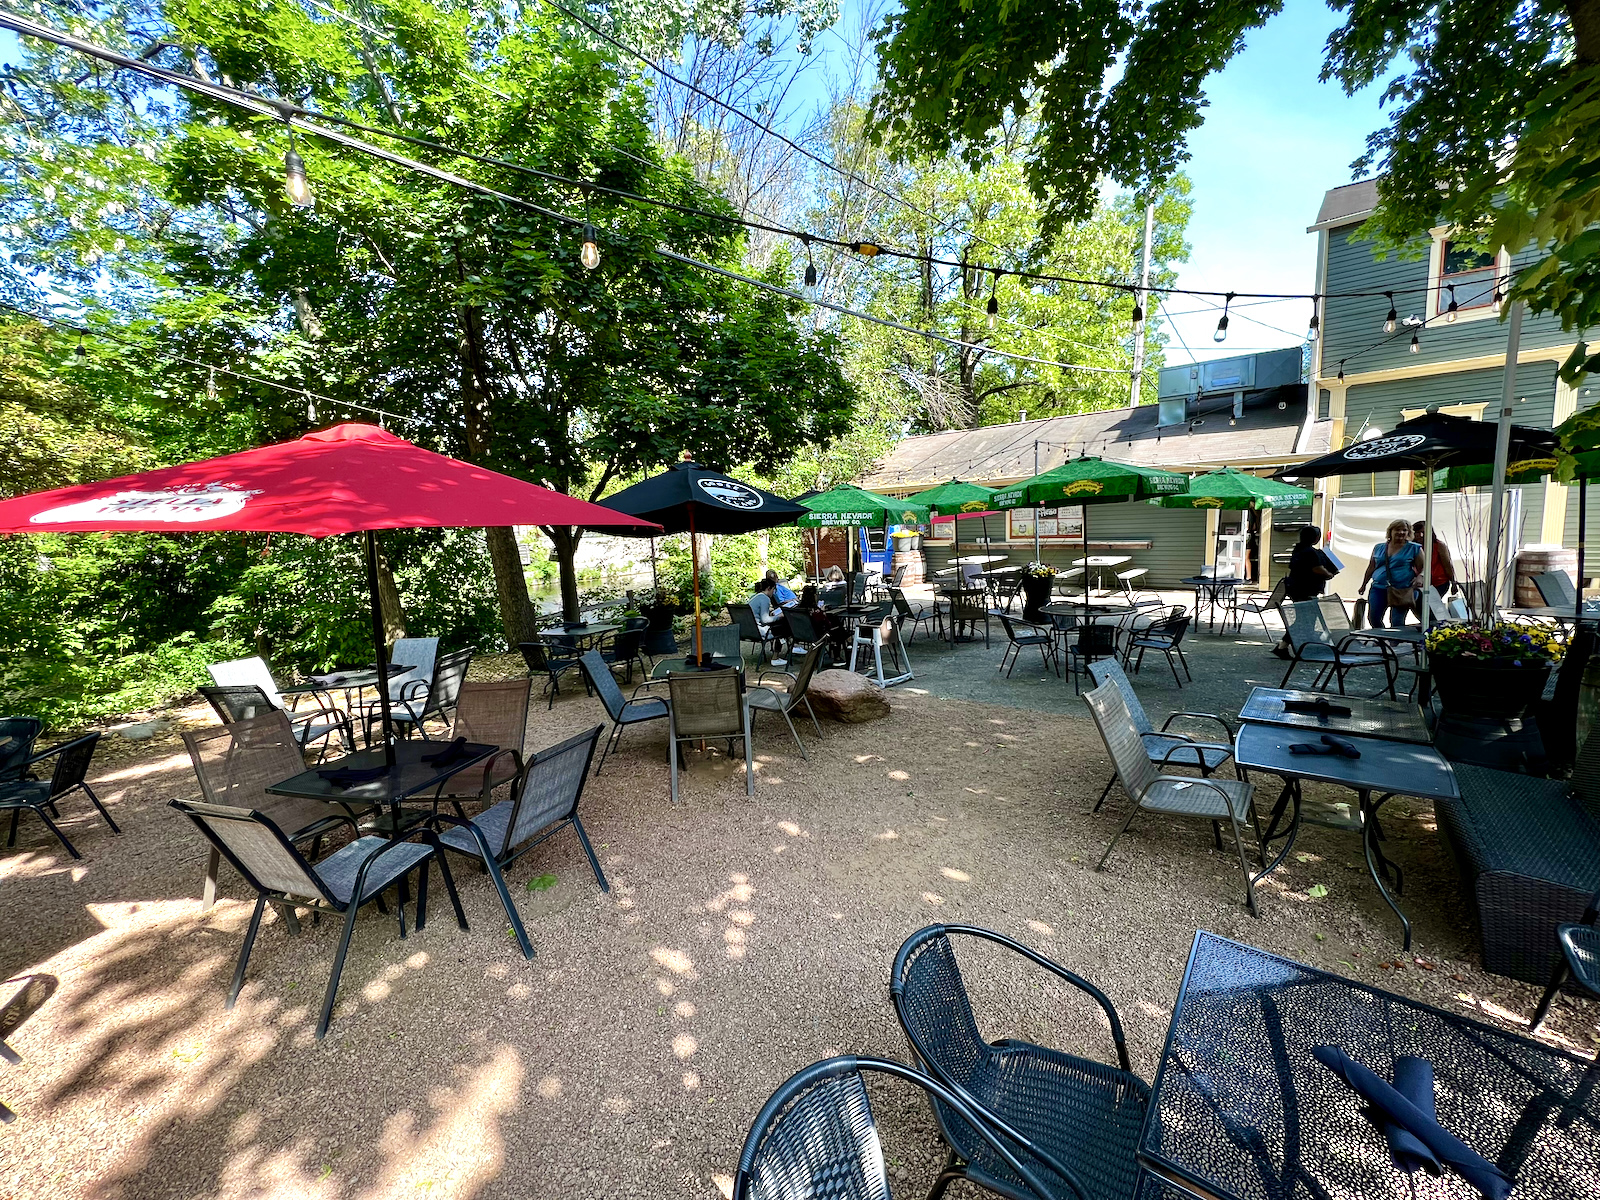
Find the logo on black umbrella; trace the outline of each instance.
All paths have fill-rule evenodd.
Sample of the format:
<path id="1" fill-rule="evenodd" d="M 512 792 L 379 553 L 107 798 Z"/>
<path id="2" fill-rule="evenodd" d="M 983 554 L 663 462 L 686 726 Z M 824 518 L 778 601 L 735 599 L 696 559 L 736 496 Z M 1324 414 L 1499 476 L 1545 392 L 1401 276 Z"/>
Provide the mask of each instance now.
<path id="1" fill-rule="evenodd" d="M 1399 454 L 1413 449 L 1426 441 L 1426 436 L 1422 434 L 1409 434 L 1375 439 L 1370 441 L 1360 442 L 1345 449 L 1343 453 L 1346 460 L 1362 460 L 1378 458 L 1393 454 Z"/>
<path id="2" fill-rule="evenodd" d="M 725 478 L 703 478 L 696 479 L 696 485 L 712 499 L 726 506 L 742 510 L 754 510 L 763 506 L 764 500 L 760 493 L 741 483 Z"/>

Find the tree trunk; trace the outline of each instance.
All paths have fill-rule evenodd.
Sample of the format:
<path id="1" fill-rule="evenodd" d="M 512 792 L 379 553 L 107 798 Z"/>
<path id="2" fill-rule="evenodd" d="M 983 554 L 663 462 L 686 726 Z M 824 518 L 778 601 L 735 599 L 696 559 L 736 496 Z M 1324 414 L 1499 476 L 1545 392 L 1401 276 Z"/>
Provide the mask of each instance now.
<path id="1" fill-rule="evenodd" d="M 545 528 L 544 532 L 552 539 L 558 560 L 563 619 L 572 623 L 580 620 L 579 594 L 575 563 L 575 555 L 584 531 L 575 527 L 558 526 Z"/>
<path id="2" fill-rule="evenodd" d="M 377 568 L 380 603 L 386 643 L 392 645 L 396 639 L 406 636 L 405 616 L 402 603 L 389 561 L 380 548 Z"/>
<path id="3" fill-rule="evenodd" d="M 508 649 L 512 649 L 520 642 L 533 640 L 537 635 L 537 614 L 527 589 L 525 572 L 513 527 L 490 527 L 485 532 L 496 583 L 496 590 Z"/>
<path id="4" fill-rule="evenodd" d="M 1567 0 L 1567 9 L 1573 32 L 1575 56 L 1582 63 L 1600 63 L 1600 0 Z"/>

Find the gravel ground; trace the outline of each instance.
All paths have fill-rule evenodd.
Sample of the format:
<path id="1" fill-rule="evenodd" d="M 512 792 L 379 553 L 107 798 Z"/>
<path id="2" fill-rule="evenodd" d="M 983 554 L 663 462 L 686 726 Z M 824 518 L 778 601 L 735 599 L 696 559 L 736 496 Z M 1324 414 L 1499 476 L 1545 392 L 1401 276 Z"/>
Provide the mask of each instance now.
<path id="1" fill-rule="evenodd" d="M 269 916 L 236 1009 L 222 1007 L 249 907 L 238 879 L 224 873 L 224 901 L 204 916 L 196 904 L 205 854 L 196 834 L 163 804 L 196 788 L 175 732 L 139 744 L 108 739 L 95 778 L 124 832 L 119 838 L 69 800 L 66 826 L 85 856 L 73 863 L 32 823 L 0 863 L 1 1029 L 26 1063 L 0 1069 L 0 1096 L 22 1115 L 0 1133 L 0 1195 L 153 1200 L 169 1197 L 714 1197 L 726 1193 L 748 1123 L 771 1089 L 804 1064 L 843 1051 L 905 1057 L 885 983 L 901 939 L 930 920 L 977 922 L 1013 935 L 1101 984 L 1120 1008 L 1138 1071 L 1152 1074 L 1191 939 L 1198 926 L 1515 1028 L 1538 992 L 1475 967 L 1464 908 L 1427 806 L 1392 802 L 1385 814 L 1391 856 L 1405 867 L 1416 949 L 1401 960 L 1396 925 L 1367 879 L 1354 837 L 1313 827 L 1301 836 L 1298 859 L 1261 886 L 1262 920 L 1245 912 L 1236 868 L 1198 824 L 1141 820 L 1100 875 L 1091 866 L 1128 809 L 1122 794 L 1090 813 L 1110 768 L 1087 716 L 942 697 L 939 689 L 895 690 L 893 716 L 868 726 L 827 725 L 803 762 L 769 715 L 759 726 L 756 800 L 745 799 L 741 769 L 717 754 L 692 766 L 677 810 L 668 805 L 662 729 L 631 730 L 619 758 L 588 786 L 582 812 L 613 889 L 598 890 L 574 836 L 564 833 L 517 862 L 508 877 L 538 955 L 523 961 L 485 877 L 456 859 L 471 932 L 456 929 L 440 890 L 430 925 L 401 943 L 391 920 L 371 910 L 360 919 L 328 1039 L 311 1037 L 338 930 L 330 921 L 292 938 Z M 1107 1057 L 1103 1024 L 1075 996 L 997 956 L 971 951 L 963 962 L 985 1030 Z M 892 1085 L 874 1091 L 898 1194 L 922 1194 L 941 1156 L 921 1099 Z M 532 710 L 527 745 L 539 748 L 603 718 L 599 704 L 578 694 Z M 1562 999 L 1543 1037 L 1592 1053 L 1597 1006 Z M 1000 657 L 999 645 L 966 649 L 974 679 Z M 1169 680 L 1147 685 L 1150 708 L 1179 699 Z"/>

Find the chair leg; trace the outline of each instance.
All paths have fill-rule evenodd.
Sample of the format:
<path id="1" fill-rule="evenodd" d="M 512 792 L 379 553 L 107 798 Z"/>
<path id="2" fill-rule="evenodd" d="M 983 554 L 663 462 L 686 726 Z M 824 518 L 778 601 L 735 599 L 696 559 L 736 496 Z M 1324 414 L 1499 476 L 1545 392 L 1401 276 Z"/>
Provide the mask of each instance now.
<path id="1" fill-rule="evenodd" d="M 1565 982 L 1570 972 L 1569 966 L 1563 954 L 1537 1006 L 1529 1024 L 1529 1032 L 1536 1031 L 1545 1019 L 1556 995 Z"/>
<path id="2" fill-rule="evenodd" d="M 104 806 L 90 786 L 86 783 L 80 783 L 79 786 L 89 797 L 114 834 L 120 834 L 120 830 Z"/>
<path id="3" fill-rule="evenodd" d="M 1108 797 L 1110 792 L 1117 782 L 1117 776 L 1114 772 L 1103 790 L 1092 812 L 1098 812 L 1105 802 Z"/>
<path id="4" fill-rule="evenodd" d="M 210 851 L 208 862 L 203 881 L 202 912 L 208 911 L 215 905 L 218 891 L 218 875 L 220 867 L 220 852 L 214 845 Z"/>
<path id="5" fill-rule="evenodd" d="M 81 859 L 81 855 L 61 830 L 43 809 L 34 809 L 50 831 L 74 859 Z M 14 834 L 16 816 L 20 814 L 20 810 L 14 814 L 13 825 Z"/>
<path id="6" fill-rule="evenodd" d="M 18 831 L 21 808 L 20 806 L 12 809 L 12 815 L 10 823 L 10 829 L 7 844 L 8 849 L 14 847 Z"/>
<path id="7" fill-rule="evenodd" d="M 679 762 L 679 752 L 678 741 L 675 731 L 675 725 L 672 721 L 669 713 L 669 783 L 670 801 L 675 807 L 679 802 L 679 782 L 678 778 Z"/>
<path id="8" fill-rule="evenodd" d="M 1247 906 L 1251 914 L 1259 919 L 1260 916 L 1253 887 L 1253 880 L 1243 846 L 1241 834 L 1237 818 L 1230 813 L 1230 820 L 1247 894 Z"/>
<path id="9" fill-rule="evenodd" d="M 1175 660 L 1171 649 L 1167 649 L 1165 653 L 1175 680 L 1175 684 L 1181 689 L 1183 685 L 1183 679 L 1178 675 L 1177 663 Z"/>
<path id="10" fill-rule="evenodd" d="M 802 702 L 803 702 L 816 730 L 817 735 L 820 739 L 822 735 L 820 724 L 809 702 L 809 698 L 802 695 Z"/>
<path id="11" fill-rule="evenodd" d="M 752 740 L 750 727 L 751 715 L 748 706 L 743 706 L 743 734 L 746 768 L 746 785 L 747 797 L 754 799 L 754 778 Z"/>
<path id="12" fill-rule="evenodd" d="M 603 872 L 580 819 L 574 813 L 571 822 L 585 853 L 589 860 L 597 881 L 602 891 L 608 893 L 610 889 L 609 883 Z"/>
<path id="13" fill-rule="evenodd" d="M 234 1007 L 244 981 L 246 968 L 260 925 L 267 900 L 265 893 L 258 893 L 257 901 L 246 933 L 225 1007 L 228 1011 Z"/>
<path id="14" fill-rule="evenodd" d="M 1095 868 L 1097 872 L 1102 871 L 1116 842 L 1129 828 L 1140 811 L 1137 803 L 1123 825 L 1112 838 L 1105 851 Z"/>
<path id="15" fill-rule="evenodd" d="M 791 719 L 787 710 L 781 710 L 781 714 L 784 718 L 799 749 L 803 759 L 808 760 L 808 755 L 806 750 Z"/>
<path id="16" fill-rule="evenodd" d="M 430 861 L 425 859 L 419 864 L 417 869 L 418 879 L 415 929 L 420 932 L 425 928 L 427 916 L 427 901 L 428 881 L 430 873 Z"/>
<path id="17" fill-rule="evenodd" d="M 608 737 L 599 762 L 596 767 L 595 774 L 598 775 L 601 771 L 607 756 L 618 746 L 624 727 L 620 724 L 616 724 Z"/>
<path id="18" fill-rule="evenodd" d="M 338 987 L 349 946 L 359 906 L 353 897 L 346 911 L 346 917 L 315 1034 L 316 1039 L 320 1040 L 325 1036 L 330 1022 Z"/>

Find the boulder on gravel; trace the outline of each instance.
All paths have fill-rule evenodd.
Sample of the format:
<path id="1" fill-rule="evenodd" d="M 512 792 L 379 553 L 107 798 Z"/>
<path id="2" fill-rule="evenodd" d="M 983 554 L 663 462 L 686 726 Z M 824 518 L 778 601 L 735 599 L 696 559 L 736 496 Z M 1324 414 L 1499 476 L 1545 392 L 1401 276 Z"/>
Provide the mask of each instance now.
<path id="1" fill-rule="evenodd" d="M 863 676 L 846 670 L 830 669 L 816 673 L 812 678 L 807 693 L 813 708 L 819 716 L 846 723 L 862 723 L 886 717 L 891 709 L 883 688 Z"/>

